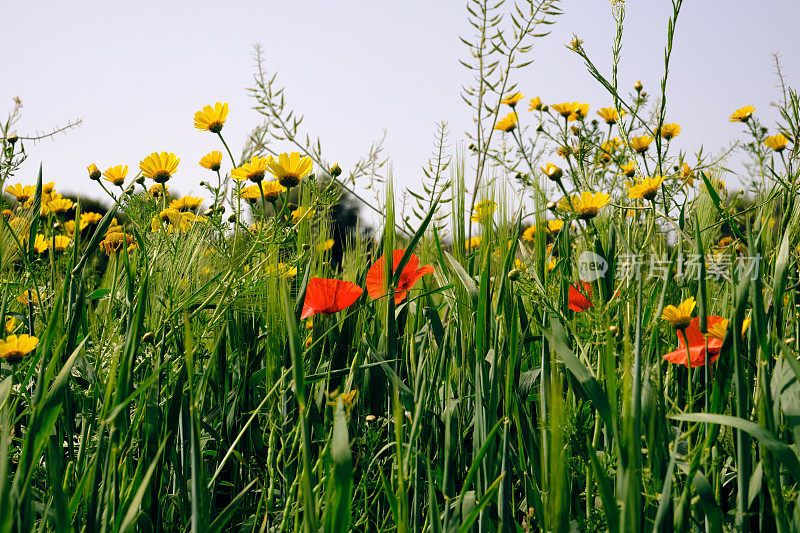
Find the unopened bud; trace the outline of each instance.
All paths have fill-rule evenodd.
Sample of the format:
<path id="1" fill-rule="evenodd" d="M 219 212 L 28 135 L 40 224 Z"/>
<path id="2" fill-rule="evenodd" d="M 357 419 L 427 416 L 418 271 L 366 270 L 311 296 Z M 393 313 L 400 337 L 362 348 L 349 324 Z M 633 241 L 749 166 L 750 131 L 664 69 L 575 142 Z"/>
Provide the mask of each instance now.
<path id="1" fill-rule="evenodd" d="M 142 174 L 141 176 L 137 177 L 135 181 L 136 183 L 140 185 L 144 185 L 145 181 L 145 178 Z"/>
<path id="2" fill-rule="evenodd" d="M 546 206 L 547 209 L 552 212 L 553 211 L 555 211 L 557 207 L 557 203 L 553 201 L 549 201 Z"/>
<path id="3" fill-rule="evenodd" d="M 132 196 L 134 193 L 134 188 L 132 185 L 125 190 L 125 194 L 129 195 L 127 196 Z"/>
<path id="4" fill-rule="evenodd" d="M 615 335 L 618 333 L 618 327 L 614 325 L 611 325 L 608 330 L 610 334 Z"/>
<path id="5" fill-rule="evenodd" d="M 147 332 L 143 335 L 142 340 L 142 342 L 146 343 L 151 344 L 154 342 L 154 333 L 152 332 Z"/>
<path id="6" fill-rule="evenodd" d="M 228 221 L 232 223 L 236 221 L 236 217 L 235 213 L 233 213 L 228 217 Z"/>
<path id="7" fill-rule="evenodd" d="M 638 92 L 641 92 L 643 88 L 643 85 L 641 81 L 639 80 L 637 80 L 634 85 L 634 89 Z"/>
<path id="8" fill-rule="evenodd" d="M 302 245 L 302 249 L 305 251 L 309 251 L 311 249 L 311 245 L 307 243 L 303 243 Z"/>
<path id="9" fill-rule="evenodd" d="M 520 272 L 518 269 L 514 268 L 509 271 L 507 276 L 510 281 L 516 281 L 518 280 L 520 276 Z"/>
<path id="10" fill-rule="evenodd" d="M 335 178 L 341 175 L 342 171 L 338 163 L 334 163 L 330 168 L 329 171 L 330 175 Z"/>
<path id="11" fill-rule="evenodd" d="M 544 105 L 542 108 L 543 113 L 544 112 L 548 112 L 549 108 L 549 106 L 548 105 Z"/>
<path id="12" fill-rule="evenodd" d="M 16 135 L 11 135 L 6 138 L 6 140 L 13 146 L 18 140 L 18 136 Z"/>

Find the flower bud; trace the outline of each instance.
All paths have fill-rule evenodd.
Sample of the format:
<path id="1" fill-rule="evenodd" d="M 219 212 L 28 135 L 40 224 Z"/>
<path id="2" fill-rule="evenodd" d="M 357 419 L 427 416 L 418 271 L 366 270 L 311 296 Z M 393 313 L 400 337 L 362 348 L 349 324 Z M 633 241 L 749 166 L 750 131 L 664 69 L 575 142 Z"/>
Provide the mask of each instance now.
<path id="1" fill-rule="evenodd" d="M 553 201 L 549 201 L 546 206 L 547 209 L 552 212 L 553 211 L 555 211 L 557 207 L 557 203 Z"/>
<path id="2" fill-rule="evenodd" d="M 341 175 L 342 171 L 338 163 L 334 163 L 330 168 L 329 171 L 330 175 L 335 178 Z"/>
<path id="3" fill-rule="evenodd" d="M 142 175 L 140 175 L 140 176 L 136 178 L 135 183 L 139 184 L 140 185 L 144 185 L 145 181 L 145 177 Z"/>
<path id="4" fill-rule="evenodd" d="M 87 167 L 87 169 L 91 180 L 98 181 L 101 177 L 101 173 L 96 164 L 92 164 Z"/>
<path id="5" fill-rule="evenodd" d="M 619 331 L 617 326 L 613 325 L 611 326 L 610 326 L 608 330 L 611 335 L 616 335 L 618 332 Z"/>
<path id="6" fill-rule="evenodd" d="M 634 89 L 638 92 L 641 92 L 643 88 L 643 85 L 641 81 L 639 80 L 637 80 L 634 85 Z"/>
<path id="7" fill-rule="evenodd" d="M 143 335 L 142 340 L 142 342 L 146 343 L 151 344 L 154 342 L 154 333 L 152 332 L 147 332 Z"/>
<path id="8" fill-rule="evenodd" d="M 304 251 L 308 251 L 311 249 L 311 245 L 307 243 L 303 243 L 302 248 Z"/>
<path id="9" fill-rule="evenodd" d="M 544 112 L 548 112 L 549 111 L 549 107 L 548 105 L 544 105 L 542 108 L 543 113 Z"/>
<path id="10" fill-rule="evenodd" d="M 18 140 L 18 136 L 16 135 L 11 135 L 6 138 L 6 140 L 13 146 Z"/>
<path id="11" fill-rule="evenodd" d="M 518 269 L 514 268 L 509 271 L 507 276 L 510 281 L 516 281 L 518 280 L 520 276 L 520 272 Z"/>
<path id="12" fill-rule="evenodd" d="M 228 217 L 228 221 L 232 223 L 236 222 L 236 217 L 235 213 L 233 213 Z"/>

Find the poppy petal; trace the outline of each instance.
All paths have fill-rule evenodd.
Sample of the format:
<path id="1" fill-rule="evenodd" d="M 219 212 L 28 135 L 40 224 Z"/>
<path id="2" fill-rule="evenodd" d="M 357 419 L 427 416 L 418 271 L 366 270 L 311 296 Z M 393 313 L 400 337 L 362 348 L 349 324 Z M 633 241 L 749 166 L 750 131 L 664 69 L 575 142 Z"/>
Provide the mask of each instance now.
<path id="1" fill-rule="evenodd" d="M 318 313 L 331 314 L 342 310 L 353 304 L 363 294 L 363 289 L 356 284 L 343 280 L 319 278 L 311 278 L 306 291 L 303 312 L 300 318 L 304 319 Z"/>

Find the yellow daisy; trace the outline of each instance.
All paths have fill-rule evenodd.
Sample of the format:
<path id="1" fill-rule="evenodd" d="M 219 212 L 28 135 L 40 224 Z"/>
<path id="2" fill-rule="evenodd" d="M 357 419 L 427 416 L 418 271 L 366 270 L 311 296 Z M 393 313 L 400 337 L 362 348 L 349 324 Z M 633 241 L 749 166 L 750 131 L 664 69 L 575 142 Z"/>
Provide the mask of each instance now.
<path id="1" fill-rule="evenodd" d="M 64 251 L 70 243 L 71 241 L 70 237 L 61 235 L 56 235 L 52 240 L 48 239 L 48 243 L 52 246 L 54 250 L 58 252 L 60 251 Z"/>
<path id="2" fill-rule="evenodd" d="M 5 192 L 15 197 L 18 202 L 24 203 L 35 195 L 36 190 L 34 186 L 28 185 L 24 186 L 20 184 L 15 184 L 15 185 L 6 187 Z"/>
<path id="3" fill-rule="evenodd" d="M 149 188 L 148 193 L 151 197 L 155 198 L 159 198 L 164 195 L 169 196 L 169 191 L 168 193 L 169 186 L 160 183 L 156 183 Z"/>
<path id="4" fill-rule="evenodd" d="M 471 219 L 472 221 L 478 223 L 487 223 L 491 222 L 492 215 L 497 210 L 497 204 L 491 200 L 484 200 L 476 204 Z"/>
<path id="5" fill-rule="evenodd" d="M 585 220 L 591 219 L 597 215 L 599 211 L 609 203 L 611 197 L 606 193 L 598 193 L 594 194 L 588 191 L 580 194 L 573 195 L 569 198 L 562 198 L 559 202 L 559 207 L 563 210 L 573 212 L 577 218 Z"/>
<path id="6" fill-rule="evenodd" d="M 611 107 L 605 107 L 597 111 L 597 113 L 608 125 L 612 125 L 617 123 L 621 117 L 621 116 L 625 116 L 626 112 L 622 110 L 620 115 L 615 108 Z"/>
<path id="7" fill-rule="evenodd" d="M 128 165 L 117 165 L 117 166 L 108 168 L 103 174 L 106 180 L 117 186 L 122 186 L 128 172 Z"/>
<path id="8" fill-rule="evenodd" d="M 209 131 L 213 133 L 219 133 L 222 129 L 228 114 L 228 103 L 216 102 L 214 106 L 206 105 L 201 111 L 197 111 L 194 116 L 194 127 L 201 131 Z"/>
<path id="9" fill-rule="evenodd" d="M 318 244 L 316 248 L 318 252 L 324 252 L 332 249 L 335 243 L 334 239 L 328 239 Z"/>
<path id="10" fill-rule="evenodd" d="M 661 318 L 670 322 L 671 325 L 676 329 L 685 329 L 691 322 L 691 315 L 696 305 L 695 297 L 689 297 L 689 298 L 680 303 L 677 307 L 673 305 L 668 305 L 663 312 Z"/>
<path id="11" fill-rule="evenodd" d="M 729 319 L 723 319 L 720 321 L 715 323 L 708 328 L 708 332 L 707 337 L 711 338 L 715 338 L 720 340 L 724 340 L 729 324 Z M 743 336 L 750 324 L 751 320 L 748 316 L 743 322 L 742 327 L 742 334 Z"/>
<path id="12" fill-rule="evenodd" d="M 572 113 L 568 117 L 568 121 L 583 120 L 588 114 L 590 108 L 589 104 L 575 102 L 577 103 L 573 103 Z"/>
<path id="13" fill-rule="evenodd" d="M 240 181 L 249 180 L 255 183 L 262 181 L 264 177 L 269 165 L 273 160 L 272 156 L 262 157 L 256 156 L 252 156 L 250 162 L 247 162 L 231 171 L 231 177 Z"/>
<path id="14" fill-rule="evenodd" d="M 203 200 L 201 197 L 185 196 L 178 199 L 172 200 L 168 207 L 180 211 L 184 211 L 190 209 L 194 209 L 198 207 L 202 204 Z"/>
<path id="15" fill-rule="evenodd" d="M 777 134 L 778 135 L 767 137 L 764 142 L 767 147 L 772 148 L 776 152 L 780 152 L 785 149 L 789 139 L 781 133 Z"/>
<path id="16" fill-rule="evenodd" d="M 42 253 L 48 249 L 49 243 L 45 236 L 37 233 L 34 243 L 34 250 L 38 253 Z"/>
<path id="17" fill-rule="evenodd" d="M 497 121 L 493 129 L 501 131 L 508 132 L 512 131 L 516 128 L 517 122 L 517 117 L 516 113 L 512 112 L 505 117 Z"/>
<path id="18" fill-rule="evenodd" d="M 139 164 L 140 169 L 145 177 L 153 179 L 157 184 L 162 184 L 169 180 L 177 169 L 180 159 L 176 157 L 174 153 L 168 153 L 164 151 L 160 153 L 155 152 L 144 158 Z"/>
<path id="19" fill-rule="evenodd" d="M 670 140 L 677 136 L 680 133 L 681 129 L 680 125 L 673 123 L 668 124 L 663 124 L 659 131 L 660 136 L 666 140 Z"/>
<path id="20" fill-rule="evenodd" d="M 685 162 L 684 162 L 680 172 L 680 177 L 683 179 L 684 183 L 691 187 L 693 186 L 694 180 L 695 175 L 693 169 Z"/>
<path id="21" fill-rule="evenodd" d="M 222 155 L 222 151 L 213 151 L 208 154 L 202 157 L 199 163 L 202 167 L 213 171 L 217 171 L 221 168 Z"/>
<path id="22" fill-rule="evenodd" d="M 630 185 L 628 192 L 630 199 L 638 199 L 651 200 L 656 197 L 659 188 L 664 179 L 663 177 L 645 177 Z"/>
<path id="23" fill-rule="evenodd" d="M 530 100 L 530 102 L 529 111 L 540 110 L 538 111 L 542 110 L 543 105 L 542 100 L 538 97 L 536 97 Z"/>
<path id="24" fill-rule="evenodd" d="M 0 340 L 0 357 L 10 363 L 15 363 L 20 361 L 26 355 L 33 351 L 39 343 L 39 339 L 35 337 L 23 334 L 18 336 L 14 335 L 10 335 L 4 340 Z"/>
<path id="25" fill-rule="evenodd" d="M 269 169 L 282 186 L 288 189 L 297 186 L 302 178 L 306 176 L 312 169 L 313 163 L 310 157 L 306 156 L 301 156 L 298 152 L 293 152 L 289 154 L 284 153 L 279 155 L 277 160 L 270 161 L 269 165 Z"/>
<path id="26" fill-rule="evenodd" d="M 730 117 L 730 122 L 747 122 L 752 115 L 753 115 L 755 111 L 755 107 L 751 105 L 748 105 L 736 110 Z"/>
<path id="27" fill-rule="evenodd" d="M 502 104 L 508 105 L 513 108 L 514 108 L 518 102 L 524 98 L 524 94 L 517 92 L 508 95 L 499 102 Z"/>
<path id="28" fill-rule="evenodd" d="M 49 201 L 46 205 L 49 212 L 57 213 L 64 212 L 68 210 L 73 208 L 74 204 L 72 200 L 64 198 L 60 198 L 55 200 Z"/>
<path id="29" fill-rule="evenodd" d="M 534 224 L 525 229 L 522 235 L 523 240 L 527 242 L 531 243 L 535 241 L 536 227 Z"/>
<path id="30" fill-rule="evenodd" d="M 647 151 L 654 138 L 646 134 L 639 137 L 635 137 L 630 139 L 630 147 L 638 153 L 642 154 Z"/>
<path id="31" fill-rule="evenodd" d="M 274 181 L 263 182 L 247 187 L 241 191 L 240 196 L 249 202 L 256 202 L 261 200 L 263 190 L 263 196 L 266 201 L 273 202 L 278 198 L 280 194 L 288 190 L 277 181 L 273 180 Z M 258 190 L 260 186 L 261 191 Z"/>

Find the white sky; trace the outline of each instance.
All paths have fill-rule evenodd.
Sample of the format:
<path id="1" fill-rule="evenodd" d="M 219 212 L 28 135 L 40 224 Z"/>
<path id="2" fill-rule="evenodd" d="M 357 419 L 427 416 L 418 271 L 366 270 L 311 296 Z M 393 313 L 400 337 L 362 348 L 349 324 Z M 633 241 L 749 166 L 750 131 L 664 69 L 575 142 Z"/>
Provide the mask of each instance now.
<path id="1" fill-rule="evenodd" d="M 467 53 L 457 36 L 471 37 L 463 1 L 390 1 L 328 2 L 181 1 L 167 2 L 5 2 L 0 40 L 5 74 L 0 89 L 0 116 L 12 107 L 12 97 L 19 96 L 25 105 L 17 133 L 27 136 L 82 117 L 84 125 L 64 135 L 26 147 L 31 155 L 18 178 L 22 183 L 33 183 L 40 160 L 44 165 L 46 179 L 55 179 L 60 188 L 100 199 L 103 191 L 86 177 L 86 165 L 95 161 L 101 169 L 127 163 L 135 174 L 140 159 L 153 151 L 173 151 L 182 159 L 171 186 L 184 194 L 200 192 L 197 182 L 210 176 L 196 162 L 208 151 L 219 148 L 214 135 L 193 130 L 193 112 L 217 100 L 230 103 L 230 114 L 223 133 L 237 156 L 246 133 L 260 121 L 244 89 L 251 84 L 254 67 L 252 48 L 257 41 L 265 47 L 268 69 L 277 70 L 290 105 L 305 116 L 305 131 L 321 138 L 326 157 L 347 169 L 385 129 L 397 187 L 414 187 L 421 178 L 420 168 L 430 155 L 436 122 L 449 121 L 452 146 L 464 139 L 464 129 L 471 127 L 470 112 L 460 99 L 460 87 L 471 75 L 456 61 Z M 771 54 L 781 51 L 784 71 L 789 84 L 800 84 L 800 60 L 796 55 L 796 24 L 800 17 L 800 4 L 795 0 L 686 0 L 678 24 L 669 83 L 668 120 L 682 124 L 682 134 L 672 143 L 692 153 L 702 145 L 712 153 L 730 144 L 742 127 L 728 122 L 731 111 L 746 104 L 756 105 L 758 115 L 771 125 L 778 113 L 769 105 L 779 97 Z M 561 4 L 565 12 L 552 27 L 552 35 L 537 41 L 532 65 L 516 74 L 521 92 L 549 103 L 578 100 L 592 104 L 592 113 L 611 102 L 604 91 L 588 74 L 578 57 L 563 47 L 575 32 L 602 70 L 608 70 L 613 27 L 608 0 L 575 0 Z M 667 17 L 672 8 L 667 0 L 628 0 L 620 80 L 628 88 L 639 78 L 654 95 L 662 72 Z"/>

